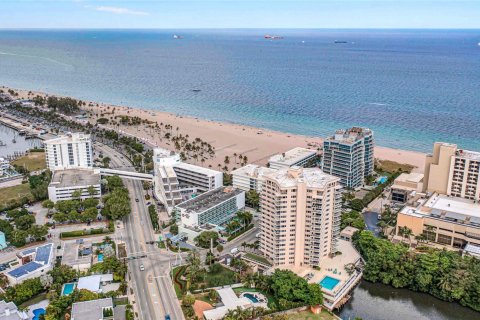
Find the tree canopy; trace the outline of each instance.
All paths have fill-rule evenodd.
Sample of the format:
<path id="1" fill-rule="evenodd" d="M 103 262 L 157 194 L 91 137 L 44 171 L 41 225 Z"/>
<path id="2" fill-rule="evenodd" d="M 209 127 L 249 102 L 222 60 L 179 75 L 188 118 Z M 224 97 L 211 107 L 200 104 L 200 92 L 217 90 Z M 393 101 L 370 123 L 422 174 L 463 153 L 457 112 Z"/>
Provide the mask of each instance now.
<path id="1" fill-rule="evenodd" d="M 409 250 L 405 244 L 394 244 L 389 241 L 377 238 L 370 231 L 363 231 L 355 234 L 354 243 L 366 261 L 366 265 L 363 274 L 364 279 L 374 282 L 381 282 L 399 288 L 406 288 L 416 291 L 428 293 L 442 300 L 458 302 L 480 312 L 480 261 L 474 257 L 468 256 L 462 257 L 458 252 L 429 248 L 425 248 L 424 252 L 418 253 Z"/>

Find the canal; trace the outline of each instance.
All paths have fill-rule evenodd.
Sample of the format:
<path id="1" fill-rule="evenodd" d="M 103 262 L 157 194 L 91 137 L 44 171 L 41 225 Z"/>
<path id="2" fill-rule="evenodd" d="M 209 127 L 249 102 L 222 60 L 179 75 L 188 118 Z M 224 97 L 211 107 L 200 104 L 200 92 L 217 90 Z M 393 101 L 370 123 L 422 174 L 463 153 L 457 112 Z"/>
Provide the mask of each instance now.
<path id="1" fill-rule="evenodd" d="M 364 320 L 406 320 L 410 319 L 419 320 L 469 320 L 480 319 L 480 313 L 455 303 L 452 303 L 439 300 L 430 295 L 416 292 L 405 289 L 396 289 L 390 286 L 363 281 L 354 290 L 351 298 L 338 314 L 344 320 L 353 319 L 358 316 Z"/>

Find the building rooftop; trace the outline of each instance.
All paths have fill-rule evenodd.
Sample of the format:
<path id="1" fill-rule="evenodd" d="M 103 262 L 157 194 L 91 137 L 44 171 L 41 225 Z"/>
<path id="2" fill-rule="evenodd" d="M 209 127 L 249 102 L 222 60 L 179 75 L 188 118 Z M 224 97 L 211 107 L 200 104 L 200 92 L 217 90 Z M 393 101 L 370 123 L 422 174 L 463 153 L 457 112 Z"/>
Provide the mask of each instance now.
<path id="1" fill-rule="evenodd" d="M 53 244 L 49 243 L 35 248 L 31 248 L 18 253 L 19 258 L 25 257 L 29 255 L 34 255 L 34 259 L 32 261 L 18 267 L 9 271 L 7 274 L 15 278 L 19 278 L 24 276 L 35 271 L 43 266 L 50 265 L 51 259 L 53 255 Z"/>
<path id="2" fill-rule="evenodd" d="M 100 299 L 73 303 L 72 307 L 71 318 L 73 320 L 96 320 L 103 319 L 103 308 L 113 308 L 113 302 L 112 298 L 103 298 L 105 299 Z"/>
<path id="3" fill-rule="evenodd" d="M 229 310 L 233 310 L 238 307 L 242 308 L 247 307 L 252 305 L 252 302 L 246 298 L 239 298 L 235 293 L 232 288 L 224 288 L 216 290 L 218 293 L 223 304 L 223 306 L 215 308 L 216 309 L 208 310 L 204 311 L 204 315 L 205 319 L 209 320 L 213 320 L 222 319 Z"/>
<path id="4" fill-rule="evenodd" d="M 237 189 L 230 186 L 226 187 L 221 187 L 202 194 L 192 199 L 186 201 L 176 206 L 179 208 L 184 209 L 188 212 L 203 212 L 223 202 L 244 192 L 243 190 Z"/>
<path id="5" fill-rule="evenodd" d="M 222 173 L 219 171 L 208 168 L 205 168 L 200 166 L 189 164 L 184 162 L 180 162 L 173 165 L 174 170 L 177 168 L 195 172 L 203 174 L 209 176 L 214 176 Z"/>
<path id="6" fill-rule="evenodd" d="M 480 161 L 480 152 L 471 151 L 467 150 L 460 149 L 456 151 L 456 156 L 459 158 L 467 159 L 471 160 Z"/>
<path id="7" fill-rule="evenodd" d="M 93 169 L 68 169 L 66 170 L 58 170 L 53 173 L 51 182 L 49 186 L 54 186 L 58 188 L 72 187 L 79 186 L 85 186 L 96 185 L 100 184 L 100 173 L 95 173 Z"/>
<path id="8" fill-rule="evenodd" d="M 298 162 L 306 158 L 317 154 L 317 151 L 315 150 L 300 147 L 296 147 L 284 153 L 275 155 L 271 157 L 270 156 L 269 162 L 282 163 L 289 166 L 295 165 Z"/>
<path id="9" fill-rule="evenodd" d="M 272 173 L 276 171 L 276 169 L 273 169 L 253 164 L 248 164 L 245 166 L 237 169 L 231 172 L 232 174 L 237 175 L 242 175 L 257 178 L 264 176 L 264 175 Z"/>
<path id="10" fill-rule="evenodd" d="M 0 320 L 22 320 L 29 319 L 26 313 L 18 310 L 17 306 L 12 302 L 7 302 L 3 300 L 1 301 L 0 302 Z"/>
<path id="11" fill-rule="evenodd" d="M 70 266 L 74 266 L 80 264 L 86 264 L 91 263 L 92 254 L 91 253 L 91 249 L 92 245 L 91 241 L 85 241 L 82 239 L 77 240 L 64 241 L 64 248 L 63 252 L 62 263 Z M 90 248 L 90 253 L 85 255 L 80 256 L 78 251 L 82 248 L 83 249 Z"/>
<path id="12" fill-rule="evenodd" d="M 420 217 L 430 216 L 447 220 L 454 222 L 465 223 L 472 223 L 480 226 L 480 204 L 472 200 L 444 195 L 440 195 L 436 193 L 417 207 L 406 206 L 401 211 L 402 214 L 411 215 L 411 216 Z"/>
<path id="13" fill-rule="evenodd" d="M 294 167 L 290 168 L 283 168 L 265 176 L 274 180 L 282 187 L 291 187 L 295 186 L 299 183 L 303 182 L 310 188 L 325 188 L 327 184 L 340 181 L 340 178 L 327 174 L 322 171 L 318 168 L 307 168 Z"/>
<path id="14" fill-rule="evenodd" d="M 71 133 L 51 139 L 45 141 L 46 144 L 53 144 L 68 143 L 72 143 L 80 141 L 86 141 L 91 140 L 91 135 L 80 132 L 76 132 L 78 133 Z"/>
<path id="15" fill-rule="evenodd" d="M 101 283 L 104 282 L 108 282 L 113 281 L 113 274 L 102 274 L 98 275 L 93 275 L 84 277 L 80 277 L 76 288 L 79 290 L 83 289 L 90 290 L 88 291 L 99 293 L 101 290 Z"/>
<path id="16" fill-rule="evenodd" d="M 358 141 L 364 138 L 365 137 L 373 134 L 372 130 L 368 128 L 357 127 L 353 127 L 349 129 L 342 129 L 336 130 L 335 135 L 326 138 L 325 140 L 328 141 L 332 141 L 350 144 Z"/>

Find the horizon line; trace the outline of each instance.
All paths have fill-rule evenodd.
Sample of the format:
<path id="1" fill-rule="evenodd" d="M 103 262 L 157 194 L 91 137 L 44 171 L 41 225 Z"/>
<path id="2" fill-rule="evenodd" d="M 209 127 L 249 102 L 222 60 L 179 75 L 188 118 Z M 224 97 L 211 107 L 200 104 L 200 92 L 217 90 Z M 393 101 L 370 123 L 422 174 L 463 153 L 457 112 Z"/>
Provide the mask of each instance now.
<path id="1" fill-rule="evenodd" d="M 361 27 L 355 28 L 347 27 L 349 28 L 337 27 L 181 27 L 177 28 L 171 27 L 160 28 L 162 27 L 144 28 L 138 28 L 134 27 L 130 28 L 102 27 L 48 27 L 0 27 L 0 32 L 10 30 L 463 30 L 480 31 L 480 27 L 471 28 L 451 27 L 384 27 Z"/>

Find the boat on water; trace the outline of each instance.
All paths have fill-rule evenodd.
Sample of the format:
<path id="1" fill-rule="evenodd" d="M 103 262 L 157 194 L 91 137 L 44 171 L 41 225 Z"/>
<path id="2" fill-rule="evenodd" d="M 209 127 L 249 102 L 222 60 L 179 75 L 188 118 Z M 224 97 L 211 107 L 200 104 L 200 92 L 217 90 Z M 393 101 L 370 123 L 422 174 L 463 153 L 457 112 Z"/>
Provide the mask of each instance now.
<path id="1" fill-rule="evenodd" d="M 283 36 L 270 35 L 268 34 L 263 37 L 266 39 L 272 40 L 283 39 Z"/>
<path id="2" fill-rule="evenodd" d="M 182 39 L 185 37 L 174 34 L 173 37 L 175 39 Z"/>
<path id="3" fill-rule="evenodd" d="M 337 44 L 344 44 L 349 43 L 347 41 L 337 40 L 335 40 L 334 43 Z"/>
<path id="4" fill-rule="evenodd" d="M 202 90 L 200 89 L 193 89 L 190 91 L 195 92 L 199 92 Z"/>

